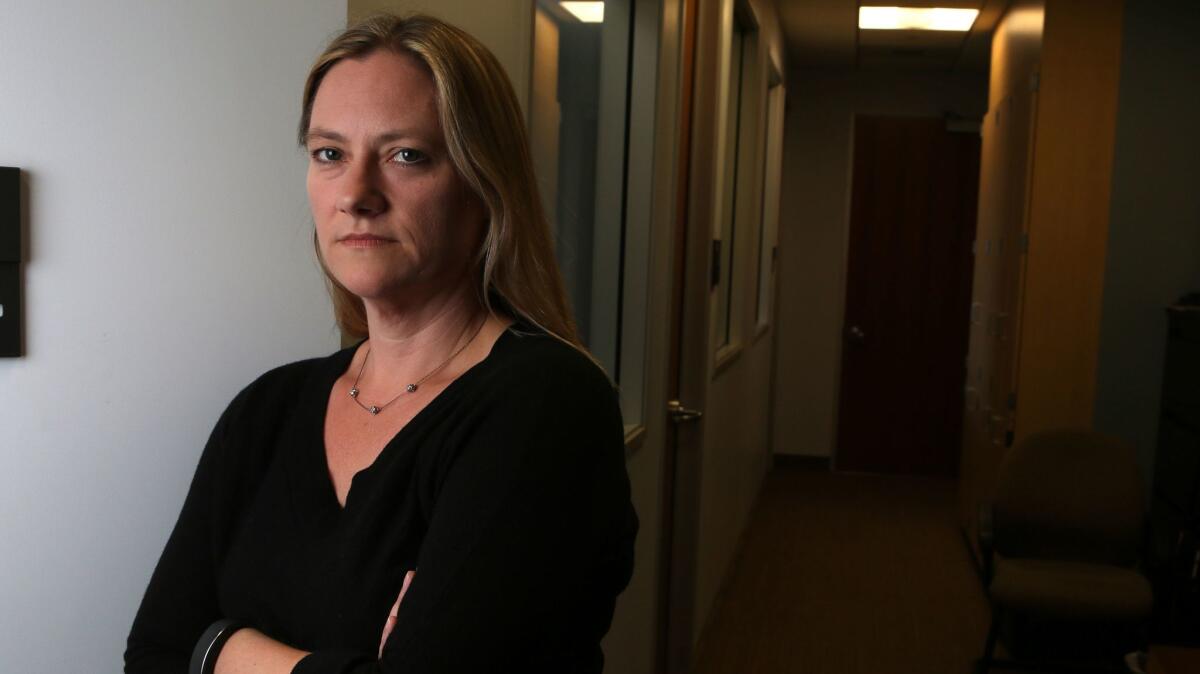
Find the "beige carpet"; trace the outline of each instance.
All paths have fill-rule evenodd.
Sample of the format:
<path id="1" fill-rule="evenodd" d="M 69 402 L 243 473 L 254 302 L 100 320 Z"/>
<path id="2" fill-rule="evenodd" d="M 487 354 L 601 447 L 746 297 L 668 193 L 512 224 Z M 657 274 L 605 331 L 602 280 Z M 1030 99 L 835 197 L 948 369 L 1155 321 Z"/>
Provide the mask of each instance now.
<path id="1" fill-rule="evenodd" d="M 744 545 L 700 642 L 694 674 L 940 674 L 969 673 L 982 648 L 988 622 L 988 607 L 956 522 L 956 482 L 946 479 L 844 475 L 793 467 L 777 467 L 769 476 L 743 540 Z"/>

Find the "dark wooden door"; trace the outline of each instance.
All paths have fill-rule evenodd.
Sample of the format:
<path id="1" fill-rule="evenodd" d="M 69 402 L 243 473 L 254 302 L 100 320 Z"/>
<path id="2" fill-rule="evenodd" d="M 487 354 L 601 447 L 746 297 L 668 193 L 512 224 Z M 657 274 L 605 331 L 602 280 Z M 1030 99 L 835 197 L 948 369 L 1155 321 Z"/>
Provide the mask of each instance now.
<path id="1" fill-rule="evenodd" d="M 943 119 L 858 116 L 855 123 L 850 232 L 835 468 L 846 471 L 946 475 L 956 474 L 961 445 L 962 406 L 973 259 L 971 249 L 975 228 L 980 139 L 977 134 L 948 132 Z"/>

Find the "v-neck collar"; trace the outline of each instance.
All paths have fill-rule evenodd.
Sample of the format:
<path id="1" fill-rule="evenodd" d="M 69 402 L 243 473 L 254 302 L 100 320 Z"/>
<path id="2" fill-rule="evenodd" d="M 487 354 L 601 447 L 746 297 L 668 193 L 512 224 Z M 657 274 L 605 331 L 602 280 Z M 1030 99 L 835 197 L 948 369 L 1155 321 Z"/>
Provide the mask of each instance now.
<path id="1" fill-rule="evenodd" d="M 329 473 L 324 435 L 329 402 L 333 387 L 339 377 L 347 371 L 355 353 L 365 339 L 332 355 L 326 361 L 319 376 L 314 378 L 301 405 L 308 413 L 300 425 L 304 428 L 302 435 L 308 438 L 301 468 L 306 478 L 302 482 L 308 486 L 298 493 L 297 511 L 306 513 L 323 526 L 335 527 L 354 507 L 356 490 L 361 490 L 362 483 L 369 480 L 374 468 L 388 461 L 395 452 L 403 450 L 407 438 L 417 432 L 442 410 L 460 398 L 464 386 L 491 369 L 516 338 L 515 332 L 529 332 L 529 327 L 520 320 L 507 327 L 497 338 L 488 354 L 453 380 L 409 420 L 383 447 L 372 463 L 356 472 L 351 479 L 344 506 L 339 502 Z"/>

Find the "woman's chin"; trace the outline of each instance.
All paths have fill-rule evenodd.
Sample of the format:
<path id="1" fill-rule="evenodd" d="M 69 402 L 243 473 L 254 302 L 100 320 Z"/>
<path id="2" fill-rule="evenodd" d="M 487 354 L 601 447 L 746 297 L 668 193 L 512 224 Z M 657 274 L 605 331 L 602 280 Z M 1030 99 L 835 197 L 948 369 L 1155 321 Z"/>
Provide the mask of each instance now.
<path id="1" fill-rule="evenodd" d="M 394 302 L 411 293 L 406 291 L 412 284 L 410 280 L 399 278 L 371 278 L 353 277 L 344 279 L 339 277 L 338 282 L 349 292 L 366 302 Z"/>

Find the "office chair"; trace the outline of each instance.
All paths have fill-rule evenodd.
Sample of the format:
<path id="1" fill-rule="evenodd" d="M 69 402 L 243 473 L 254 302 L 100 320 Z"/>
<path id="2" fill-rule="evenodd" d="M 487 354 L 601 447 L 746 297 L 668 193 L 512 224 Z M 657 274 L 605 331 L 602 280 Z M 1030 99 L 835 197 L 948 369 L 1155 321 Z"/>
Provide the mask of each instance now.
<path id="1" fill-rule="evenodd" d="M 980 547 L 983 554 L 983 574 L 992 611 L 992 621 L 981 660 L 977 661 L 976 672 L 984 674 L 994 667 L 1022 667 L 1022 662 L 995 659 L 994 652 L 1001 625 L 1008 616 L 1023 615 L 1067 623 L 1112 624 L 1144 627 L 1152 609 L 1151 585 L 1137 569 L 1144 522 L 1143 486 L 1132 447 L 1120 440 L 1089 431 L 1051 431 L 1032 435 L 1005 455 L 998 474 L 994 502 L 980 510 Z"/>

